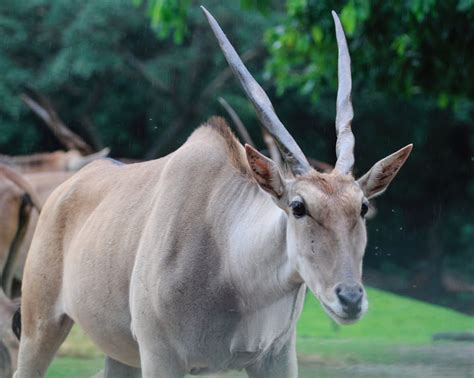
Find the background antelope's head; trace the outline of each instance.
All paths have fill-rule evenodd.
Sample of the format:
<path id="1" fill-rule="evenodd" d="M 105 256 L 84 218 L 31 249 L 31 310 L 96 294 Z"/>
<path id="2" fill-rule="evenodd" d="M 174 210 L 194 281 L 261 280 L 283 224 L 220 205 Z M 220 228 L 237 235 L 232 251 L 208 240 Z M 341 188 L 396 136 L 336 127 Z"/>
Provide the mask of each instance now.
<path id="1" fill-rule="evenodd" d="M 288 257 L 297 273 L 319 300 L 326 311 L 332 318 L 341 323 L 350 323 L 359 319 L 369 307 L 362 283 L 362 262 L 367 240 L 365 221 L 369 200 L 384 192 L 410 154 L 413 145 L 407 146 L 376 163 L 367 173 L 357 180 L 352 176 L 354 139 L 351 127 L 353 112 L 351 98 L 351 77 L 350 58 L 345 35 L 337 15 L 333 12 L 339 53 L 338 66 L 339 86 L 337 96 L 336 130 L 337 134 L 336 152 L 337 160 L 334 170 L 330 173 L 319 173 L 311 167 L 302 151 L 278 118 L 269 99 L 263 90 L 250 74 L 212 15 L 203 8 L 213 31 L 228 62 L 252 103 L 262 124 L 275 140 L 290 171 L 286 175 L 277 164 L 246 144 L 247 159 L 253 175 L 260 187 L 274 198 L 275 204 L 287 213 L 287 245 Z"/>

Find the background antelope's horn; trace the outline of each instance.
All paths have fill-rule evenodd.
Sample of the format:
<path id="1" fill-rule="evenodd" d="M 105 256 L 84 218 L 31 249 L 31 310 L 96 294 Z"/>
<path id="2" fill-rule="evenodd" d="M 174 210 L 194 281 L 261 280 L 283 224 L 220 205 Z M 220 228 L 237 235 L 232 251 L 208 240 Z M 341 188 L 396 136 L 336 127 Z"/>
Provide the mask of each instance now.
<path id="1" fill-rule="evenodd" d="M 247 95 L 255 107 L 258 118 L 266 129 L 274 138 L 285 160 L 294 174 L 299 175 L 303 174 L 312 169 L 300 148 L 281 122 L 276 114 L 268 97 L 262 88 L 251 75 L 213 16 L 202 6 L 201 7 L 218 41 L 221 49 L 224 55 L 235 75 L 239 80 Z"/>
<path id="2" fill-rule="evenodd" d="M 76 171 L 93 161 L 97 159 L 103 158 L 108 156 L 110 152 L 110 148 L 106 147 L 101 150 L 92 154 L 91 154 L 84 156 L 74 156 L 68 161 L 67 166 L 68 171 Z"/>
<path id="3" fill-rule="evenodd" d="M 338 81 L 337 102 L 336 121 L 335 123 L 337 136 L 336 149 L 337 162 L 335 168 L 341 172 L 346 174 L 351 172 L 354 162 L 354 146 L 355 140 L 351 128 L 351 124 L 353 117 L 353 110 L 351 98 L 352 81 L 351 76 L 351 61 L 345 35 L 339 19 L 336 13 L 332 10 L 332 15 L 334 20 L 338 49 Z"/>
<path id="4" fill-rule="evenodd" d="M 34 207 L 36 208 L 38 212 L 41 212 L 43 204 L 36 192 L 29 182 L 24 178 L 24 176 L 15 170 L 5 165 L 0 163 L 0 173 L 1 173 L 15 184 L 24 191 L 24 192 L 28 194 Z"/>
<path id="5" fill-rule="evenodd" d="M 249 134 L 247 129 L 238 115 L 229 103 L 223 98 L 219 96 L 218 100 L 221 105 L 226 111 L 232 120 L 239 135 L 244 143 L 251 145 L 255 147 L 256 145 Z"/>

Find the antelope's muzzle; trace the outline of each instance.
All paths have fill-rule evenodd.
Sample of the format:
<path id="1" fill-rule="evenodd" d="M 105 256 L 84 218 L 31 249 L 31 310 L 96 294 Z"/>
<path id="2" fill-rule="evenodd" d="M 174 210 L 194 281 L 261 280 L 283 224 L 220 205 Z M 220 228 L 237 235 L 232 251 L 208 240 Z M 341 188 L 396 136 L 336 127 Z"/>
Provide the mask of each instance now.
<path id="1" fill-rule="evenodd" d="M 361 285 L 357 283 L 348 284 L 342 283 L 336 286 L 335 290 L 337 297 L 340 302 L 342 309 L 346 315 L 350 318 L 355 318 L 359 316 L 361 312 L 362 308 L 362 303 L 364 291 Z"/>

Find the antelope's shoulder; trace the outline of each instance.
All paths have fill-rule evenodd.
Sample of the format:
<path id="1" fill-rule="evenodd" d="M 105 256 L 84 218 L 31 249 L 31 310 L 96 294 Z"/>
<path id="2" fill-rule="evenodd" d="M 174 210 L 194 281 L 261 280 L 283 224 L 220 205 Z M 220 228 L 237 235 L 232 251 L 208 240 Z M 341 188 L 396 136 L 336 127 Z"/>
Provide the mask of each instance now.
<path id="1" fill-rule="evenodd" d="M 246 158 L 244 149 L 242 145 L 231 130 L 224 119 L 220 117 L 213 116 L 205 123 L 193 132 L 184 145 L 187 154 L 193 159 L 205 160 L 209 165 L 214 161 L 221 163 L 225 162 L 231 164 L 238 172 L 244 176 L 252 177 Z"/>

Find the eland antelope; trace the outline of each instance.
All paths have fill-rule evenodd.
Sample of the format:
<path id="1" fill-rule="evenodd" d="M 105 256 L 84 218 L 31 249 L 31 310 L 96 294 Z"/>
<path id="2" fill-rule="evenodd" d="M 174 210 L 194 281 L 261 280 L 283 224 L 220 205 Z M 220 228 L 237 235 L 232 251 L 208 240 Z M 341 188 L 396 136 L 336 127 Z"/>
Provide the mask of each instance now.
<path id="1" fill-rule="evenodd" d="M 350 58 L 341 24 L 333 12 L 339 51 L 336 129 L 337 133 L 337 162 L 332 173 L 320 173 L 312 169 L 302 151 L 277 117 L 267 96 L 250 74 L 213 17 L 203 8 L 224 55 L 256 109 L 259 119 L 276 141 L 289 168 L 288 173 L 250 146 L 240 144 L 221 118 L 213 118 L 196 130 L 178 150 L 158 160 L 126 165 L 104 160 L 90 164 L 59 187 L 48 199 L 43 209 L 26 263 L 23 280 L 21 312 L 22 332 L 16 378 L 42 376 L 75 321 L 106 355 L 105 377 L 137 376 L 142 373 L 144 377 L 175 377 L 234 369 L 245 369 L 250 377 L 296 377 L 295 325 L 302 310 L 306 287 L 317 297 L 328 314 L 340 324 L 356 322 L 367 310 L 367 297 L 361 282 L 362 260 L 366 243 L 365 214 L 368 208 L 367 201 L 385 190 L 407 158 L 412 148 L 411 144 L 380 161 L 357 181 L 352 175 L 354 138 L 350 128 L 352 119 Z"/>
<path id="2" fill-rule="evenodd" d="M 25 173 L 68 171 L 74 172 L 80 169 L 94 160 L 105 157 L 109 154 L 110 150 L 109 148 L 105 148 L 100 151 L 84 156 L 77 150 L 59 151 L 26 155 L 16 156 L 0 155 L 0 163 L 10 166 L 20 172 Z"/>
<path id="3" fill-rule="evenodd" d="M 34 188 L 24 176 L 12 169 L 0 163 L 0 280 L 4 289 L 9 286 L 7 277 L 9 277 L 14 265 L 13 256 L 17 254 L 23 244 L 34 213 L 33 208 L 40 212 L 43 203 L 38 196 Z M 10 296 L 8 288 L 6 293 Z"/>
<path id="4" fill-rule="evenodd" d="M 30 247 L 38 220 L 39 216 L 39 208 L 29 214 L 29 220 L 24 235 L 15 248 L 10 249 L 5 258 L 8 262 L 8 264 L 3 271 L 2 278 L 2 285 L 7 296 L 12 297 L 19 295 L 19 284 L 22 279 L 22 274 L 28 251 Z M 22 175 L 34 192 L 40 203 L 44 204 L 51 193 L 61 184 L 73 175 L 75 172 L 68 172 L 55 171 L 51 172 L 47 172 L 29 173 Z M 0 224 L 5 224 L 10 223 L 14 220 L 5 213 L 0 213 Z M 3 204 L 3 199 L 0 199 L 0 208 Z M 4 239 L 0 237 L 0 242 Z M 0 254 L 0 259 L 4 256 Z"/>

